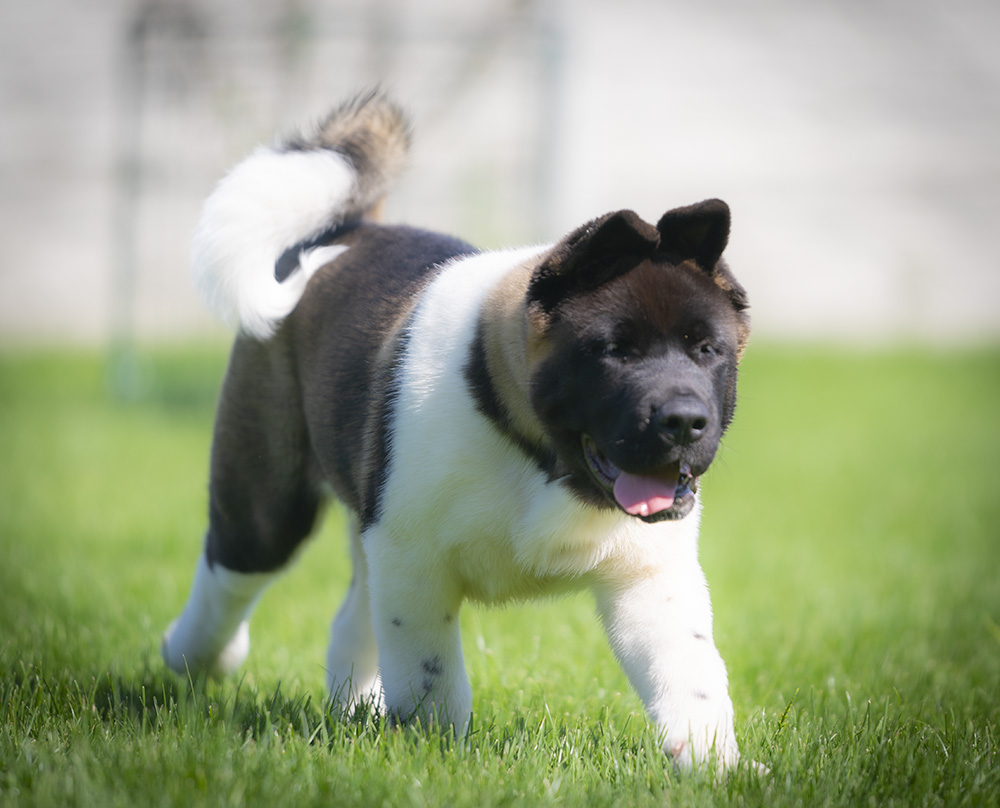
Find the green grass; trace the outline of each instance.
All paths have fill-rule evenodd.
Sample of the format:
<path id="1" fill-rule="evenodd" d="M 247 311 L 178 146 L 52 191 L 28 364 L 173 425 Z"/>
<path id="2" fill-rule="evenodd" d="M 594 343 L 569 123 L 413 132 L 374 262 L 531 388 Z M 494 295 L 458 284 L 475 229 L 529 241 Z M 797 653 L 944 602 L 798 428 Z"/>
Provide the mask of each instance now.
<path id="1" fill-rule="evenodd" d="M 298 565 L 268 593 L 253 625 L 254 647 L 241 680 L 191 684 L 166 673 L 158 658 L 159 634 L 184 601 L 204 527 L 206 466 L 213 403 L 225 360 L 223 349 L 144 351 L 139 400 L 121 404 L 108 395 L 104 360 L 84 352 L 0 354 L 0 805 L 589 805 L 995 805 L 1000 797 L 1000 503 L 1000 350 L 933 354 L 911 350 L 860 355 L 754 346 L 745 366 L 738 419 L 706 483 L 702 557 L 714 596 L 717 640 L 729 667 L 742 749 L 772 769 L 764 778 L 742 771 L 718 783 L 698 774 L 678 775 L 664 762 L 641 708 L 609 653 L 586 596 L 489 612 L 468 607 L 461 616 L 476 715 L 472 733 L 460 742 L 366 720 L 339 722 L 323 711 L 323 667 L 328 624 L 348 581 L 342 515 L 335 511 Z"/>

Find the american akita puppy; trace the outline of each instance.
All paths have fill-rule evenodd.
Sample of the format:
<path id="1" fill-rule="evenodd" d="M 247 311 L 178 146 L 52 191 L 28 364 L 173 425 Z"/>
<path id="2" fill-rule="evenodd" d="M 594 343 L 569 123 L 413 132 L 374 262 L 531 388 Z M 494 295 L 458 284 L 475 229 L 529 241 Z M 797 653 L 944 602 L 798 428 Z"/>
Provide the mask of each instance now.
<path id="1" fill-rule="evenodd" d="M 491 604 L 582 588 L 590 588 L 614 652 L 662 735 L 663 748 L 680 766 L 714 759 L 724 767 L 738 759 L 726 670 L 714 644 L 709 596 L 697 556 L 699 478 L 708 468 L 734 411 L 738 362 L 750 334 L 745 293 L 720 258 L 729 236 L 729 209 L 717 199 L 669 211 L 653 226 L 627 210 L 601 216 L 552 246 L 484 253 L 454 238 L 410 228 L 377 224 L 369 216 L 404 162 L 408 130 L 398 109 L 377 93 L 336 110 L 314 133 L 254 153 L 224 178 L 205 203 L 194 242 L 194 275 L 210 303 L 239 329 L 218 406 L 211 460 L 209 529 L 186 608 L 163 636 L 163 656 L 174 671 L 232 672 L 249 650 L 248 619 L 258 598 L 313 529 L 330 489 L 352 514 L 353 581 L 334 622 L 326 665 L 331 696 L 347 707 L 367 699 L 397 721 L 417 716 L 462 730 L 471 716 L 471 690 L 463 665 L 458 613 L 465 599 Z"/>

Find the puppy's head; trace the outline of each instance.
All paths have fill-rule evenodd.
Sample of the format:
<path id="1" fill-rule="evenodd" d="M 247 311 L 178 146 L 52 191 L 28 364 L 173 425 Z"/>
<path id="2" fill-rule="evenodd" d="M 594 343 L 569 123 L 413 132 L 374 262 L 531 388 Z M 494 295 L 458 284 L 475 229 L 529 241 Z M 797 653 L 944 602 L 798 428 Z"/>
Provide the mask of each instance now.
<path id="1" fill-rule="evenodd" d="M 746 294 L 720 258 L 729 235 L 729 209 L 722 201 L 711 200 L 666 213 L 654 228 L 629 210 L 610 214 L 580 228 L 557 245 L 533 272 L 527 295 L 529 349 L 536 357 L 530 382 L 531 406 L 554 445 L 573 491 L 595 505 L 618 508 L 649 522 L 683 518 L 693 508 L 698 479 L 708 468 L 735 410 L 737 365 L 749 335 Z"/>

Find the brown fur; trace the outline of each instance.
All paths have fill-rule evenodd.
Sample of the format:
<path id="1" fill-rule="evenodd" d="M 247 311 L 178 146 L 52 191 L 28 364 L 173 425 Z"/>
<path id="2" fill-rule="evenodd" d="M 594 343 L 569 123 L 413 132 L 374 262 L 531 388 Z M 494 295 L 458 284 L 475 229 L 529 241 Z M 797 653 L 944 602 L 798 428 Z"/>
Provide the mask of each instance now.
<path id="1" fill-rule="evenodd" d="M 295 150 L 329 149 L 347 158 L 354 166 L 359 180 L 353 197 L 343 205 L 348 217 L 371 213 L 370 218 L 378 218 L 378 207 L 392 183 L 405 167 L 411 143 L 409 124 L 403 111 L 383 94 L 376 90 L 351 100 L 335 110 L 322 121 L 313 133 L 290 138 L 285 144 L 285 148 Z"/>
<path id="2" fill-rule="evenodd" d="M 541 450 L 550 451 L 549 440 L 542 425 L 530 406 L 530 394 L 528 387 L 534 369 L 545 357 L 548 345 L 545 335 L 527 315 L 525 308 L 528 284 L 535 267 L 533 263 L 516 267 L 492 291 L 484 305 L 481 322 L 487 366 L 495 392 L 506 410 L 512 430 L 529 443 Z"/>

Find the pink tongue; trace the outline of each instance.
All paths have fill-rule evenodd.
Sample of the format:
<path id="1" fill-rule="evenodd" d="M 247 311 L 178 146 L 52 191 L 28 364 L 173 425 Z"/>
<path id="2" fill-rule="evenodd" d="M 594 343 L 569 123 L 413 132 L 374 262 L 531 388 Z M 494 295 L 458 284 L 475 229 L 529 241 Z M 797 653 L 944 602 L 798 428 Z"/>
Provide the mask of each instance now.
<path id="1" fill-rule="evenodd" d="M 614 496 L 621 507 L 630 515 L 648 516 L 669 508 L 673 505 L 678 476 L 664 479 L 621 472 L 614 484 Z"/>

